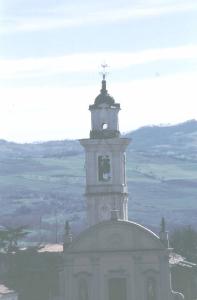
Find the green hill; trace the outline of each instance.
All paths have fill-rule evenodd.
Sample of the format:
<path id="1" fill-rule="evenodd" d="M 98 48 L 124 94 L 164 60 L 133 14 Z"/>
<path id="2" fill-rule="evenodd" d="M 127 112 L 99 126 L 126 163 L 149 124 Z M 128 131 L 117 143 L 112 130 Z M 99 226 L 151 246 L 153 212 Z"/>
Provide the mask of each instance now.
<path id="1" fill-rule="evenodd" d="M 85 187 L 84 152 L 78 142 L 73 140 L 57 141 L 29 144 L 19 144 L 0 140 L 0 203 L 1 207 L 0 214 L 2 225 L 9 224 L 29 224 L 33 228 L 31 238 L 39 232 L 40 239 L 44 236 L 53 236 L 54 231 L 61 231 L 65 219 L 71 220 L 77 231 L 85 222 L 85 203 L 83 195 Z M 129 206 L 129 215 L 131 219 L 156 229 L 160 222 L 161 216 L 165 216 L 170 227 L 188 224 L 197 227 L 197 120 L 192 120 L 173 126 L 147 126 L 127 134 L 132 140 L 127 152 L 127 174 L 130 197 Z"/>

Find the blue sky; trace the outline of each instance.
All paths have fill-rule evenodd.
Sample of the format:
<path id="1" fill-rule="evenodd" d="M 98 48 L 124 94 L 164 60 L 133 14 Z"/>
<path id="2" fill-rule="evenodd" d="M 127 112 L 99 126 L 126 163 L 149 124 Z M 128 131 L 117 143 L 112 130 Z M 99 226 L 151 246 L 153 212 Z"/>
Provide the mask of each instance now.
<path id="1" fill-rule="evenodd" d="M 92 104 L 100 89 L 100 65 L 105 61 L 110 67 L 107 81 L 108 91 L 121 105 L 122 109 L 120 115 L 120 128 L 124 132 L 149 124 L 173 124 L 197 117 L 197 90 L 196 86 L 197 76 L 197 0 L 133 0 L 85 1 L 75 0 L 71 1 L 61 0 L 0 0 L 0 138 L 22 142 L 27 142 L 44 140 L 87 137 L 90 129 L 90 115 L 87 105 Z"/>

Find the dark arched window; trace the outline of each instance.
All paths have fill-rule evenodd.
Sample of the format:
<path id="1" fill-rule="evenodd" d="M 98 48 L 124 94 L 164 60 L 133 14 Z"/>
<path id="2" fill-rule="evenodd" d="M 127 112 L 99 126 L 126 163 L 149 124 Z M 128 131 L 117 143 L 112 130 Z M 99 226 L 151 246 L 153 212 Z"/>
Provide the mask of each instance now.
<path id="1" fill-rule="evenodd" d="M 111 164 L 109 156 L 107 155 L 103 156 L 101 155 L 99 156 L 98 157 L 98 177 L 99 181 L 103 181 L 106 182 L 111 180 Z"/>

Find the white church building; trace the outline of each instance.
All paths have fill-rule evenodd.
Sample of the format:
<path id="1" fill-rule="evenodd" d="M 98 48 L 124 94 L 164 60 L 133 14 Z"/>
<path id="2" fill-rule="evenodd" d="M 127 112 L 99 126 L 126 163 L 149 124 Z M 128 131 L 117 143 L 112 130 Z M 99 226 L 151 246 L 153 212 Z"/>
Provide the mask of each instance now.
<path id="1" fill-rule="evenodd" d="M 125 152 L 130 140 L 121 136 L 119 131 L 118 116 L 120 105 L 108 93 L 106 87 L 105 73 L 104 72 L 100 94 L 96 98 L 94 104 L 89 106 L 91 114 L 91 124 L 90 138 L 80 140 L 80 144 L 84 147 L 86 156 L 86 189 L 88 228 L 72 240 L 69 225 L 67 225 L 64 243 L 64 271 L 62 275 L 63 287 L 62 299 L 67 300 L 167 300 L 184 299 L 183 295 L 172 291 L 170 275 L 168 238 L 164 226 L 159 237 L 148 229 L 138 224 L 128 220 L 128 194 L 126 178 L 126 159 Z"/>

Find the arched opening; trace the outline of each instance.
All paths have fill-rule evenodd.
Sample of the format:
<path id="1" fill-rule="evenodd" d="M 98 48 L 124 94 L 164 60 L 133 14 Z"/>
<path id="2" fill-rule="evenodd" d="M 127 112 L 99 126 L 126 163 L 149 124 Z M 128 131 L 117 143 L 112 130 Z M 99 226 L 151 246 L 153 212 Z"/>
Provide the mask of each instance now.
<path id="1" fill-rule="evenodd" d="M 107 155 L 103 156 L 101 155 L 99 156 L 98 157 L 98 177 L 99 181 L 102 181 L 107 182 L 111 180 L 111 166 L 110 157 Z"/>
<path id="2" fill-rule="evenodd" d="M 108 129 L 108 124 L 106 123 L 102 123 L 102 129 L 104 130 Z"/>

